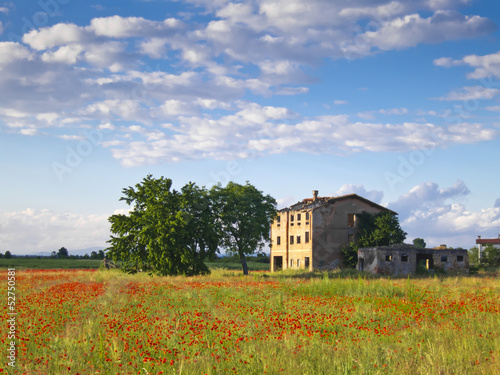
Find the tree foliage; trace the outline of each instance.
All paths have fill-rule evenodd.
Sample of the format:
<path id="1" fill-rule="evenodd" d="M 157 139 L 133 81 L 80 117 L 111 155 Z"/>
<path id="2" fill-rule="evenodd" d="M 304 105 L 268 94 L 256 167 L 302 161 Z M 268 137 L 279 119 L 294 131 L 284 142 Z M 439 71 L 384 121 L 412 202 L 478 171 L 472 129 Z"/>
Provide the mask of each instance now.
<path id="1" fill-rule="evenodd" d="M 253 253 L 257 250 L 261 250 L 265 242 L 270 240 L 270 232 L 271 222 L 276 215 L 276 202 L 274 198 L 269 195 L 265 195 L 255 187 L 247 182 L 244 186 L 233 182 L 229 182 L 224 188 L 219 185 L 213 187 L 211 193 L 214 203 L 214 208 L 220 225 L 221 245 L 223 247 L 231 253 L 238 254 L 245 275 L 248 275 L 248 269 L 245 256 Z"/>
<path id="2" fill-rule="evenodd" d="M 11 253 L 10 251 L 6 251 L 4 255 L 4 258 L 9 259 L 12 257 Z"/>
<path id="3" fill-rule="evenodd" d="M 61 247 L 58 251 L 57 253 L 57 257 L 60 258 L 67 258 L 69 254 L 67 249 L 65 247 Z"/>
<path id="4" fill-rule="evenodd" d="M 415 238 L 413 241 L 413 245 L 417 248 L 426 248 L 426 242 L 421 238 Z"/>
<path id="5" fill-rule="evenodd" d="M 156 179 L 149 175 L 140 183 L 122 190 L 123 195 L 120 199 L 133 208 L 128 215 L 121 214 L 113 215 L 109 218 L 112 235 L 107 253 L 114 260 L 121 260 L 122 267 L 126 272 L 134 273 L 140 270 L 161 275 L 192 275 L 208 273 L 204 260 L 207 256 L 213 256 L 217 250 L 218 241 L 217 220 L 212 214 L 212 202 L 207 190 L 190 183 L 184 186 L 180 192 L 172 189 L 172 180 L 163 177 Z"/>
<path id="6" fill-rule="evenodd" d="M 383 211 L 376 214 L 371 214 L 365 211 L 356 215 L 357 229 L 356 242 L 352 242 L 341 248 L 342 253 L 344 260 L 344 266 L 354 268 L 358 260 L 357 256 L 359 248 L 381 246 L 390 246 L 394 244 L 401 243 L 405 240 L 407 234 L 400 226 L 397 214 L 387 211 Z"/>
<path id="7" fill-rule="evenodd" d="M 483 251 L 481 256 L 480 263 L 489 267 L 500 267 L 500 248 L 495 248 L 492 244 L 488 244 Z"/>

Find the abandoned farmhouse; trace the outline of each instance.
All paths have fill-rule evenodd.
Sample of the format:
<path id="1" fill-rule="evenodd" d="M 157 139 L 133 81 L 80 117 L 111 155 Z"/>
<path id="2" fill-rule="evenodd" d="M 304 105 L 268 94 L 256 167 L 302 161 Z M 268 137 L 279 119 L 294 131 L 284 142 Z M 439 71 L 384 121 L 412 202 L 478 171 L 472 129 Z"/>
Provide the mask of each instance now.
<path id="1" fill-rule="evenodd" d="M 369 200 L 355 194 L 351 194 L 337 197 L 318 197 L 318 191 L 314 189 L 312 198 L 307 198 L 289 207 L 278 211 L 278 215 L 271 225 L 271 272 L 289 268 L 311 270 L 327 266 L 334 268 L 342 265 L 342 259 L 341 248 L 351 242 L 355 241 L 356 229 L 356 214 L 364 211 L 374 214 L 384 211 L 392 211 Z"/>
<path id="2" fill-rule="evenodd" d="M 365 211 L 371 214 L 376 214 L 383 211 L 395 212 L 356 194 L 333 197 L 318 197 L 318 191 L 314 189 L 312 198 L 307 198 L 279 211 L 277 216 L 271 225 L 271 246 L 270 255 L 272 272 L 287 269 L 305 269 L 311 271 L 315 269 L 343 267 L 342 247 L 356 241 L 356 215 Z M 418 266 L 430 270 L 439 268 L 447 272 L 468 273 L 469 269 L 468 251 L 461 249 L 426 249 L 420 249 L 410 245 L 401 244 L 390 247 L 359 248 L 357 269 L 378 274 L 405 275 L 417 272 Z"/>

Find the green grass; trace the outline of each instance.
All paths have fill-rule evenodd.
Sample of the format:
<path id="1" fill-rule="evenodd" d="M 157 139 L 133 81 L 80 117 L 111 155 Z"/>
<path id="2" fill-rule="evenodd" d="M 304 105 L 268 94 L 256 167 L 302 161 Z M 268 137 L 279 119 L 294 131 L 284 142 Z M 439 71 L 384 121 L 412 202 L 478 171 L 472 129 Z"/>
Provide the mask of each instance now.
<path id="1" fill-rule="evenodd" d="M 89 259 L 64 259 L 42 258 L 38 259 L 29 257 L 15 257 L 10 259 L 0 258 L 0 268 L 32 269 L 98 269 L 101 263 L 101 260 Z"/>

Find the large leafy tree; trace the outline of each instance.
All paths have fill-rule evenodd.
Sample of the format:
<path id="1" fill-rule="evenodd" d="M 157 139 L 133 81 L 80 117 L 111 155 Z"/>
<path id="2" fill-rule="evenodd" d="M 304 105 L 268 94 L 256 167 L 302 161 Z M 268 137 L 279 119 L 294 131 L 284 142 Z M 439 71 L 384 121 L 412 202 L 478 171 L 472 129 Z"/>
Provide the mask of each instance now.
<path id="1" fill-rule="evenodd" d="M 276 200 L 269 195 L 265 195 L 254 186 L 247 182 L 244 186 L 230 181 L 224 188 L 219 185 L 214 186 L 210 192 L 215 204 L 214 208 L 217 215 L 221 233 L 221 245 L 231 253 L 238 254 L 245 275 L 248 275 L 248 269 L 246 261 L 246 255 L 252 254 L 257 250 L 261 250 L 266 241 L 270 241 L 270 230 L 271 222 L 276 214 Z"/>
<path id="2" fill-rule="evenodd" d="M 415 238 L 413 241 L 413 245 L 417 248 L 426 248 L 426 242 L 421 238 Z"/>
<path id="3" fill-rule="evenodd" d="M 218 243 L 216 218 L 213 214 L 211 199 L 206 189 L 198 187 L 192 183 L 185 185 L 180 192 L 172 189 L 172 180 L 163 177 L 156 179 L 149 175 L 134 187 L 123 188 L 123 197 L 119 199 L 126 202 L 132 209 L 128 215 L 120 214 L 109 217 L 112 235 L 107 253 L 114 260 L 121 260 L 124 271 L 131 273 L 141 270 L 162 275 L 192 275 L 208 273 L 208 269 L 204 263 L 205 257 L 215 255 Z"/>
<path id="4" fill-rule="evenodd" d="M 357 262 L 357 255 L 358 249 L 363 247 L 388 246 L 399 243 L 403 243 L 407 234 L 400 226 L 397 214 L 387 211 L 383 211 L 376 214 L 371 214 L 365 211 L 356 215 L 358 226 L 357 241 L 349 244 L 341 249 L 344 259 L 344 264 L 348 267 L 355 267 Z"/>

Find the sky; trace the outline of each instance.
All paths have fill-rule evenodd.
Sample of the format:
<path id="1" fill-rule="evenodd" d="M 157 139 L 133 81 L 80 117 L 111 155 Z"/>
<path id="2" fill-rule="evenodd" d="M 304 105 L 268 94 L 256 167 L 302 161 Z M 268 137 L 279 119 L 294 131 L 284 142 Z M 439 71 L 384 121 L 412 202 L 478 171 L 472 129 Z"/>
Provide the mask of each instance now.
<path id="1" fill-rule="evenodd" d="M 409 243 L 415 238 L 423 238 L 429 246 L 474 247 L 477 236 L 496 238 L 500 231 L 499 149 L 500 123 L 500 2 L 487 0 L 239 0 L 140 0 L 78 1 L 74 0 L 0 1 L 0 177 L 0 251 L 17 255 L 56 251 L 63 246 L 72 252 L 95 247 L 105 248 L 110 235 L 108 216 L 129 210 L 120 200 L 122 189 L 136 184 L 149 174 L 170 178 L 177 190 L 190 181 L 208 188 L 217 183 L 248 182 L 277 199 L 280 209 L 310 196 L 317 189 L 321 197 L 355 193 L 396 211 Z"/>

